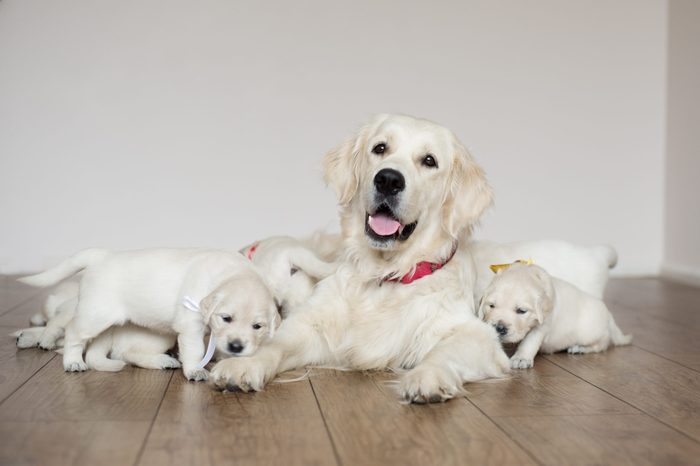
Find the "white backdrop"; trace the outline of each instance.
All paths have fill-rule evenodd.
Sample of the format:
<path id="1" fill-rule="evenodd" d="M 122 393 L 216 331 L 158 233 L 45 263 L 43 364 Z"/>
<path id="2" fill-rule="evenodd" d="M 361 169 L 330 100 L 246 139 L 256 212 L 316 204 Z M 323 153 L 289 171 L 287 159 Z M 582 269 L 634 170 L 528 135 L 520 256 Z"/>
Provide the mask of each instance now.
<path id="1" fill-rule="evenodd" d="M 559 238 L 588 243 L 610 242 L 620 251 L 619 273 L 645 274 L 658 272 L 662 249 L 666 2 L 661 0 L 574 0 L 408 2 L 363 0 L 342 2 L 147 1 L 3 0 L 0 9 L 0 273 L 34 271 L 85 246 L 128 248 L 162 245 L 238 246 L 270 234 L 300 234 L 335 223 L 335 201 L 321 181 L 320 158 L 374 112 L 401 112 L 430 118 L 453 129 L 486 169 L 497 193 L 497 207 L 485 218 L 478 236 L 498 240 Z"/>

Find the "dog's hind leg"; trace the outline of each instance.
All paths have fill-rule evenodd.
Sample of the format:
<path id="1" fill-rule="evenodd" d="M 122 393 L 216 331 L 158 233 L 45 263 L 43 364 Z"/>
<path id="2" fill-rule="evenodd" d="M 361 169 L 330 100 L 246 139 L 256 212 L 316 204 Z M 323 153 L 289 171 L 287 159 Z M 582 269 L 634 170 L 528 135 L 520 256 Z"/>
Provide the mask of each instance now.
<path id="1" fill-rule="evenodd" d="M 75 313 L 75 315 L 66 328 L 64 342 L 64 346 L 63 365 L 66 372 L 73 372 L 84 371 L 89 368 L 83 359 L 83 352 L 88 341 L 94 338 L 107 329 L 112 326 L 122 324 L 117 317 L 118 314 L 113 312 L 89 312 L 97 310 L 86 308 L 90 306 L 96 306 L 99 304 L 88 301 L 81 301 Z"/>
<path id="2" fill-rule="evenodd" d="M 143 352 L 134 348 L 124 352 L 120 355 L 125 361 L 132 365 L 147 369 L 161 370 L 170 369 L 176 369 L 181 367 L 180 362 L 175 358 L 164 353 Z"/>

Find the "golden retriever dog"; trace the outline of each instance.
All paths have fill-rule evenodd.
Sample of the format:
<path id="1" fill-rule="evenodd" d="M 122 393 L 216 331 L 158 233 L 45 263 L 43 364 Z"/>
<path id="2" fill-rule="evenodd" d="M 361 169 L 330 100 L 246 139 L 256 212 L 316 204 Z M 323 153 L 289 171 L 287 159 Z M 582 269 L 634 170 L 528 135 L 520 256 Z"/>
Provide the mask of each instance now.
<path id="1" fill-rule="evenodd" d="M 509 361 L 502 349 L 494 328 L 476 317 L 472 288 L 475 276 L 468 240 L 472 228 L 492 202 L 492 193 L 483 171 L 450 130 L 429 121 L 398 115 L 379 115 L 363 126 L 353 138 L 329 153 L 324 159 L 325 179 L 337 193 L 341 210 L 341 227 L 344 255 L 337 272 L 319 283 L 305 307 L 284 320 L 275 339 L 251 357 L 222 360 L 213 368 L 211 380 L 220 389 L 260 390 L 279 373 L 308 365 L 328 365 L 358 370 L 391 369 L 401 373 L 398 389 L 403 400 L 414 403 L 441 402 L 460 394 L 466 382 L 502 376 L 509 371 Z"/>
<path id="2" fill-rule="evenodd" d="M 503 343 L 519 343 L 518 349 L 510 360 L 512 369 L 524 369 L 532 367 L 536 353 L 552 353 L 565 350 L 572 354 L 579 354 L 606 351 L 611 344 L 617 346 L 630 344 L 632 337 L 622 333 L 608 309 L 602 300 L 581 290 L 568 282 L 553 277 L 541 267 L 523 262 L 499 269 L 487 289 L 480 304 L 480 312 L 488 323 L 493 324 Z"/>

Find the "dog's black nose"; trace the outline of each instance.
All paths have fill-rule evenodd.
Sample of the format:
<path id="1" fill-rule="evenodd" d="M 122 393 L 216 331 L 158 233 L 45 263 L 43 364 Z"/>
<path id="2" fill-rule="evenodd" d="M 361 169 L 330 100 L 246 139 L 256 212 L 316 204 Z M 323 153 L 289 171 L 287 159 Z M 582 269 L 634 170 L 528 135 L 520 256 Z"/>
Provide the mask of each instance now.
<path id="1" fill-rule="evenodd" d="M 393 169 L 386 168 L 379 171 L 374 178 L 374 184 L 378 192 L 387 195 L 394 195 L 404 190 L 405 188 L 405 178 L 401 173 Z"/>
<path id="2" fill-rule="evenodd" d="M 244 346 L 240 340 L 235 340 L 231 342 L 229 342 L 228 347 L 229 351 L 236 354 L 241 352 L 244 348 Z"/>
<path id="3" fill-rule="evenodd" d="M 507 328 L 503 323 L 500 322 L 495 325 L 495 328 L 497 332 L 500 336 L 504 336 L 508 333 L 508 329 Z"/>

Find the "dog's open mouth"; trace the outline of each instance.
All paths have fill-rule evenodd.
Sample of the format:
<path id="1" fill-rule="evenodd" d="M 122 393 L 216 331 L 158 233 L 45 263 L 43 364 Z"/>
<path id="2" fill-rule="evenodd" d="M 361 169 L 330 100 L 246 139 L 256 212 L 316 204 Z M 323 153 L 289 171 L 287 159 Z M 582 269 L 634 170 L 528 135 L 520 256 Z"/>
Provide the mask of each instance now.
<path id="1" fill-rule="evenodd" d="M 367 213 L 366 218 L 365 231 L 367 235 L 376 240 L 381 241 L 397 240 L 404 241 L 409 238 L 414 231 L 417 225 L 417 221 L 404 225 L 398 220 L 389 206 L 385 204 L 381 204 L 373 214 Z"/>

